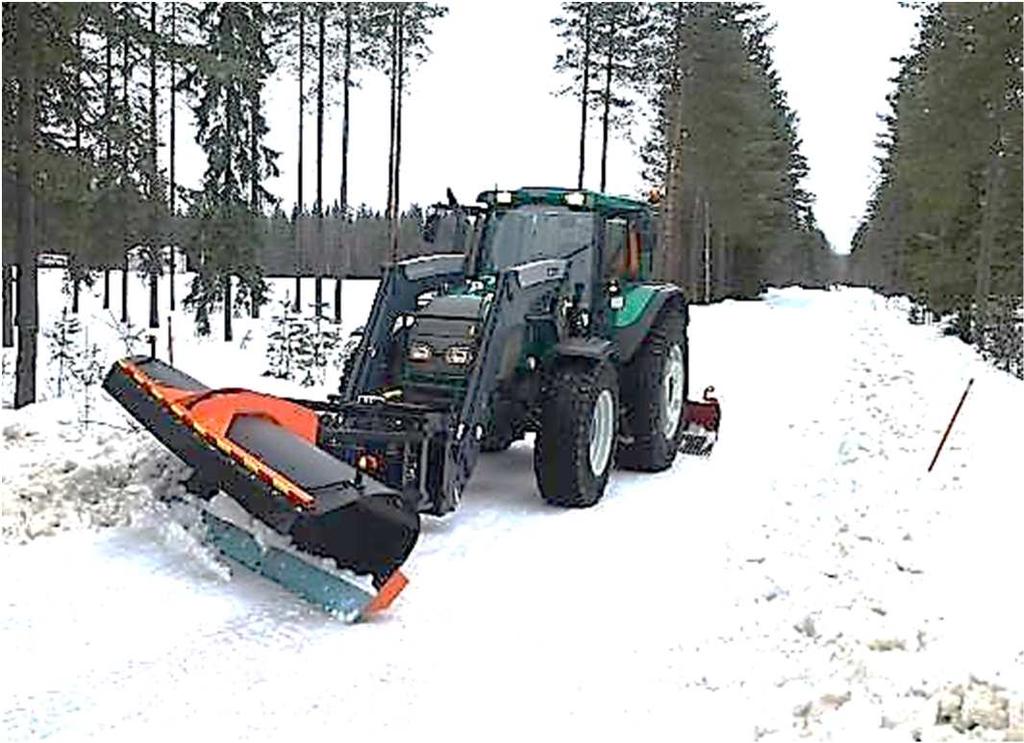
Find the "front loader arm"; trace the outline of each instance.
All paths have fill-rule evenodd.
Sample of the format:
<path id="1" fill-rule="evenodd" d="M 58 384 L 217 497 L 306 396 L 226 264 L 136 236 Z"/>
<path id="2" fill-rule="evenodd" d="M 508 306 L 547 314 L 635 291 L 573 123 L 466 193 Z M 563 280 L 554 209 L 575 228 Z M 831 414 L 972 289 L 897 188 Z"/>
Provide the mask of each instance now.
<path id="1" fill-rule="evenodd" d="M 451 435 L 447 446 L 443 490 L 445 511 L 455 509 L 474 467 L 486 423 L 490 412 L 488 407 L 497 383 L 502 349 L 515 328 L 523 326 L 530 310 L 548 298 L 555 299 L 561 290 L 568 275 L 568 261 L 563 259 L 545 259 L 522 264 L 503 271 L 498 277 L 494 296 L 484 324 L 476 363 L 469 376 L 461 407 L 451 421 Z"/>

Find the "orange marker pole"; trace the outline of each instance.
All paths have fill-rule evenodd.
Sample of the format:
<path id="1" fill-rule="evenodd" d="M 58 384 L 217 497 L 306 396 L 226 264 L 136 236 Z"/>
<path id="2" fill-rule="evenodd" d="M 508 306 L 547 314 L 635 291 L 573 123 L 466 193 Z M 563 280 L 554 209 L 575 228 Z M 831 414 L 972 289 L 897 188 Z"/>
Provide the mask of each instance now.
<path id="1" fill-rule="evenodd" d="M 974 380 L 972 377 L 969 381 L 940 442 L 928 468 L 928 472 L 931 472 L 935 464 L 966 398 Z"/>

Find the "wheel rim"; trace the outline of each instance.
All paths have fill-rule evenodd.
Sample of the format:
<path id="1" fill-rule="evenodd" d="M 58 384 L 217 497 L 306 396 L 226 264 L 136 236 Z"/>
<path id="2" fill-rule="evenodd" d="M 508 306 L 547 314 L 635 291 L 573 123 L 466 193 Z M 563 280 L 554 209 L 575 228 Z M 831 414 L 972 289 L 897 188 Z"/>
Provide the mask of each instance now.
<path id="1" fill-rule="evenodd" d="M 603 389 L 595 402 L 592 414 L 590 429 L 589 456 L 592 473 L 596 476 L 603 474 L 610 458 L 614 428 L 614 402 L 611 390 Z"/>
<path id="2" fill-rule="evenodd" d="M 677 344 L 673 344 L 670 350 L 664 367 L 662 385 L 663 431 L 666 438 L 672 439 L 678 428 L 683 404 L 684 368 L 681 347 Z"/>

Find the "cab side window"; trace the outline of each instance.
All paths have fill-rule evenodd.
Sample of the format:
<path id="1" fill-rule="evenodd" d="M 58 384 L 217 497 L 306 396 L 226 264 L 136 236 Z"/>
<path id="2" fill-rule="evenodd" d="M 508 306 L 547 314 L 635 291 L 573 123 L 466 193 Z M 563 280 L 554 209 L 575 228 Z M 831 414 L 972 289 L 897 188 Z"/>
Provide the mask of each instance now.
<path id="1" fill-rule="evenodd" d="M 606 278 L 619 275 L 623 264 L 623 259 L 627 252 L 627 221 L 620 218 L 606 219 L 605 226 L 604 245 L 603 268 L 602 275 Z"/>

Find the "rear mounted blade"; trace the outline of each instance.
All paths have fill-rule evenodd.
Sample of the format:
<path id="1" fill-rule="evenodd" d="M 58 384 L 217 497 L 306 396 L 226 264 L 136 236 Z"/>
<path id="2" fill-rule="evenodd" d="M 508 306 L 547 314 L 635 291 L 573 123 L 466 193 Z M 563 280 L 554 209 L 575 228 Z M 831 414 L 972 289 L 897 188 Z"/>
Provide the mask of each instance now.
<path id="1" fill-rule="evenodd" d="M 248 512 L 310 554 L 333 559 L 343 569 L 372 576 L 374 587 L 382 588 L 412 551 L 419 534 L 419 515 L 403 507 L 401 496 L 316 447 L 318 419 L 314 411 L 283 399 L 239 389 L 213 390 L 158 360 L 137 357 L 118 361 L 107 375 L 103 387 L 169 449 L 197 471 L 193 478 L 209 496 L 219 489 L 229 494 Z"/>
<path id="2" fill-rule="evenodd" d="M 717 398 L 713 397 L 714 388 L 709 386 L 704 391 L 702 401 L 687 401 L 684 410 L 684 422 L 685 428 L 682 435 L 679 451 L 685 454 L 699 456 L 708 456 L 716 443 L 721 420 L 721 410 Z"/>

